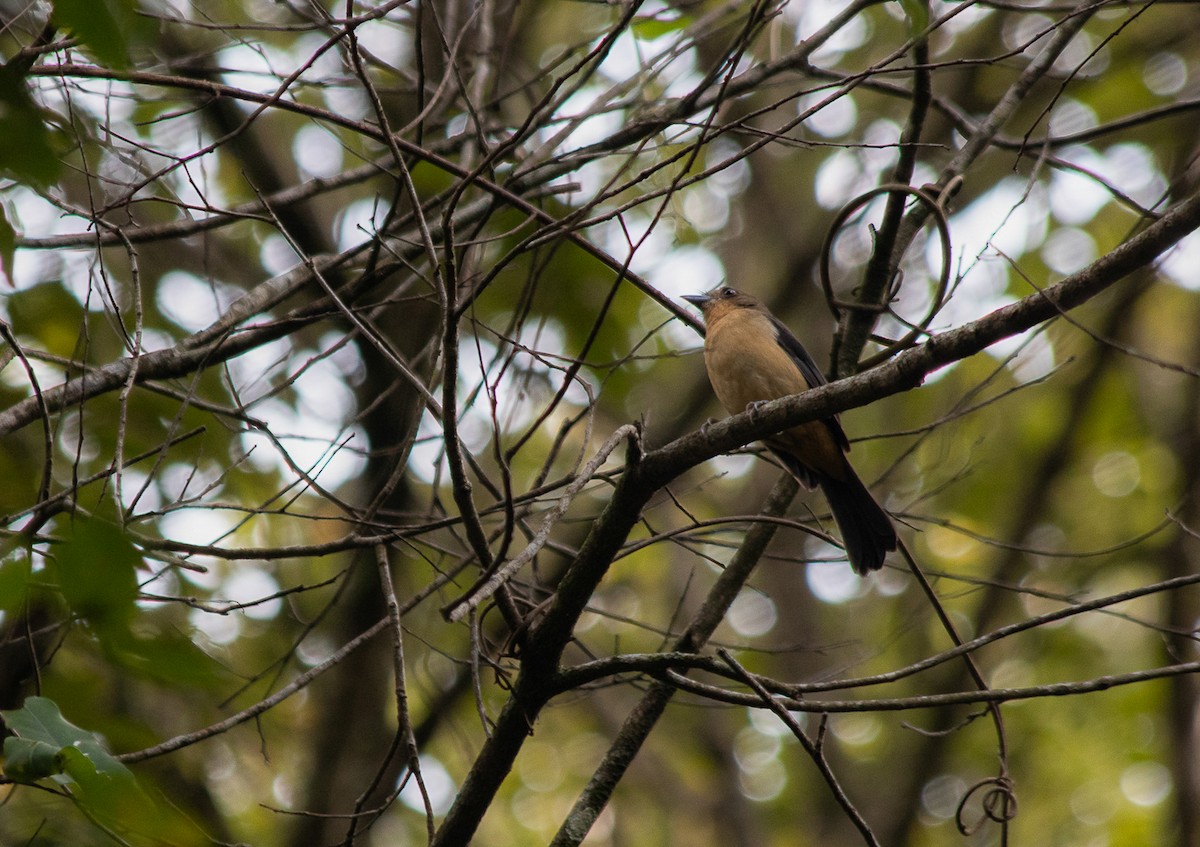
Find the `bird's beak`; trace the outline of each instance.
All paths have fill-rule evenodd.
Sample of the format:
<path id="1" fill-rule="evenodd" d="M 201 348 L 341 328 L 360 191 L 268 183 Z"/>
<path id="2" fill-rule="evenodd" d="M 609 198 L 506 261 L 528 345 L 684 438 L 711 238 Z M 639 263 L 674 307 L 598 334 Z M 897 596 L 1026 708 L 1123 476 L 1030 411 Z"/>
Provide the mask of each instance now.
<path id="1" fill-rule="evenodd" d="M 702 308 L 711 298 L 706 294 L 693 294 L 689 295 L 684 295 L 680 298 L 700 308 Z"/>

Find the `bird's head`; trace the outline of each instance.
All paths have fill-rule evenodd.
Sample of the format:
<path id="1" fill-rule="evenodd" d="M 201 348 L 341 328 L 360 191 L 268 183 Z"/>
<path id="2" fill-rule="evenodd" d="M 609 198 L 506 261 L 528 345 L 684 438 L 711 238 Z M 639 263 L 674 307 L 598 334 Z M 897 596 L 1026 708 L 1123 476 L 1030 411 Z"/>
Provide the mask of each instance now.
<path id="1" fill-rule="evenodd" d="M 735 310 L 746 309 L 767 312 L 766 308 L 757 298 L 729 286 L 718 286 L 703 294 L 683 295 L 683 299 L 699 308 L 707 325 L 711 326 L 716 321 Z"/>

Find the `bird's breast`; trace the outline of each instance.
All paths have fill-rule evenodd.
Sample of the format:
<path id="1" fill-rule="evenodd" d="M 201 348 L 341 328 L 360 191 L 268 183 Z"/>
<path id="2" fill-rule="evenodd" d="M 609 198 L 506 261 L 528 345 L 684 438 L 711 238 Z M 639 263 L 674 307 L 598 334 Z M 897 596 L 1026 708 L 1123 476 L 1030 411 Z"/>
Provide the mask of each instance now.
<path id="1" fill-rule="evenodd" d="M 770 400 L 802 392 L 809 387 L 786 351 L 777 343 L 774 328 L 766 317 L 755 312 L 734 313 L 709 328 L 706 336 L 705 362 L 714 390 L 719 400 L 730 414 L 740 413 L 751 403 Z"/>

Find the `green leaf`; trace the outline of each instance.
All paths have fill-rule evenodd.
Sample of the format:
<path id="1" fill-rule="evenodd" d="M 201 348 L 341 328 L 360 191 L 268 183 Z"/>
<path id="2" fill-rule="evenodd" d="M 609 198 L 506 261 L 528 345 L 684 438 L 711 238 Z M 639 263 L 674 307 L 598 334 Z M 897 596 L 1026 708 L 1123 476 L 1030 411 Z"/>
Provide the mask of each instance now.
<path id="1" fill-rule="evenodd" d="M 0 203 L 0 280 L 13 286 L 13 266 L 15 251 L 16 232 L 8 218 L 4 206 Z"/>
<path id="2" fill-rule="evenodd" d="M 136 0 L 54 0 L 53 20 L 60 26 L 71 31 L 100 62 L 110 67 L 123 68 L 129 65 L 129 35 L 143 28 L 143 21 L 137 13 Z"/>
<path id="3" fill-rule="evenodd" d="M 138 593 L 136 570 L 142 558 L 122 530 L 115 525 L 95 518 L 76 518 L 70 538 L 55 548 L 55 562 L 62 594 L 73 610 L 101 629 L 124 633 L 135 611 L 134 603 Z"/>
<path id="4" fill-rule="evenodd" d="M 43 779 L 57 775 L 61 772 L 60 748 L 54 744 L 11 736 L 5 739 L 3 748 L 5 761 L 4 772 L 7 777 L 17 782 L 31 784 Z"/>
<path id="5" fill-rule="evenodd" d="M 692 22 L 692 17 L 685 15 L 679 15 L 674 17 L 666 18 L 651 16 L 636 18 L 631 25 L 631 30 L 634 37 L 640 40 L 653 40 L 682 30 Z"/>
<path id="6" fill-rule="evenodd" d="M 132 773 L 118 762 L 119 772 L 98 767 L 94 758 L 76 746 L 60 749 L 58 758 L 64 775 L 69 779 L 69 786 L 77 800 L 96 814 L 113 819 L 125 818 L 139 811 L 150 811 L 146 807 L 149 800 Z"/>
<path id="7" fill-rule="evenodd" d="M 23 549 L 14 551 L 0 560 L 0 610 L 13 611 L 23 608 L 28 598 L 30 566 L 27 552 Z"/>
<path id="8" fill-rule="evenodd" d="M 911 34 L 915 36 L 925 30 L 929 23 L 929 13 L 928 0 L 899 0 L 908 20 Z"/>
<path id="9" fill-rule="evenodd" d="M 74 298 L 59 280 L 29 286 L 8 297 L 9 319 L 13 325 L 22 326 L 25 332 L 36 338 L 41 348 L 62 356 L 68 356 L 76 349 L 87 315 L 78 300 Z"/>
<path id="10" fill-rule="evenodd" d="M 120 637 L 116 636 L 108 638 L 105 645 L 107 654 L 127 672 L 174 687 L 181 686 L 209 688 L 226 678 L 217 663 L 185 635 L 165 627 L 160 628 L 145 620 L 139 620 L 138 633 Z"/>
<path id="11" fill-rule="evenodd" d="M 94 735 L 66 720 L 55 702 L 48 698 L 28 697 L 21 709 L 0 712 L 7 726 L 17 737 L 5 740 L 5 774 L 20 782 L 29 782 L 59 774 L 72 776 L 66 766 L 68 762 L 82 756 L 96 773 L 115 779 L 132 779 L 132 774 L 126 767 L 104 750 Z M 64 750 L 74 751 L 64 758 Z"/>
<path id="12" fill-rule="evenodd" d="M 14 67 L 0 65 L 0 126 L 4 127 L 0 135 L 0 174 L 9 176 L 18 181 L 40 186 L 47 186 L 56 179 L 61 167 L 61 163 L 51 144 L 50 134 L 44 122 L 42 112 L 34 102 L 27 88 L 24 75 Z"/>

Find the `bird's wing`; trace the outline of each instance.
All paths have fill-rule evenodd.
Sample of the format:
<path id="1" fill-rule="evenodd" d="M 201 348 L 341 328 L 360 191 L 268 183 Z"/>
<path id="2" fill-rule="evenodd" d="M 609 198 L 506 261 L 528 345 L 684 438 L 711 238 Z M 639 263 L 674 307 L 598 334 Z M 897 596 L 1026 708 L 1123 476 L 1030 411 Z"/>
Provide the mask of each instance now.
<path id="1" fill-rule="evenodd" d="M 778 318 L 771 316 L 771 322 L 774 328 L 777 342 L 795 364 L 810 387 L 817 387 L 828 383 L 825 376 L 804 346 Z M 824 420 L 843 450 L 849 450 L 849 442 L 836 415 Z"/>

